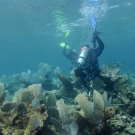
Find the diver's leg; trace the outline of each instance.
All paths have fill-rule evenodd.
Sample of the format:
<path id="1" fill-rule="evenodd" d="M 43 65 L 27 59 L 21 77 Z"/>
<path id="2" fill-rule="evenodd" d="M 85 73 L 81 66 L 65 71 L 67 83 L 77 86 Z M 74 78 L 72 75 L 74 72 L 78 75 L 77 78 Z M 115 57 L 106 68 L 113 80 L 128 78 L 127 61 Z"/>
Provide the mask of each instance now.
<path id="1" fill-rule="evenodd" d="M 104 44 L 101 39 L 97 36 L 96 35 L 96 39 L 97 41 L 99 46 L 95 49 L 96 55 L 95 57 L 99 57 L 102 52 L 104 48 Z"/>
<path id="2" fill-rule="evenodd" d="M 99 45 L 99 47 L 103 49 L 104 48 L 104 44 L 100 38 L 96 35 L 96 38 L 95 38 L 97 41 Z"/>
<path id="3" fill-rule="evenodd" d="M 96 47 L 96 35 L 93 34 L 92 43 L 92 45 L 95 49 Z"/>

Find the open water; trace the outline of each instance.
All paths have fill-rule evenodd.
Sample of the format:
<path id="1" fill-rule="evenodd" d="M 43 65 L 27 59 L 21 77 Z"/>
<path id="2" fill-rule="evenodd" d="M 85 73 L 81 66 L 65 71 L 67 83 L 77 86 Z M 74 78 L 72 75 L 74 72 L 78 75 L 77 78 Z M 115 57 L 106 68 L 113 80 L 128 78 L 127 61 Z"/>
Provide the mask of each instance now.
<path id="1" fill-rule="evenodd" d="M 27 70 L 31 70 L 32 72 L 36 72 L 38 64 L 42 62 L 46 63 L 54 67 L 59 66 L 64 74 L 69 74 L 70 70 L 71 64 L 62 54 L 62 49 L 63 49 L 60 45 L 60 43 L 65 41 L 65 33 L 70 31 L 70 33 L 67 39 L 68 43 L 71 48 L 75 49 L 79 52 L 81 48 L 84 43 L 91 43 L 92 31 L 89 19 L 89 15 L 92 14 L 94 15 L 97 21 L 97 30 L 105 33 L 99 35 L 103 41 L 105 45 L 105 49 L 99 59 L 99 64 L 108 64 L 111 62 L 125 62 L 126 64 L 123 68 L 123 72 L 127 72 L 130 71 L 135 72 L 135 0 L 50 0 L 0 0 L 0 66 L 0 76 L 4 74 L 10 75 L 22 72 L 27 72 Z"/>

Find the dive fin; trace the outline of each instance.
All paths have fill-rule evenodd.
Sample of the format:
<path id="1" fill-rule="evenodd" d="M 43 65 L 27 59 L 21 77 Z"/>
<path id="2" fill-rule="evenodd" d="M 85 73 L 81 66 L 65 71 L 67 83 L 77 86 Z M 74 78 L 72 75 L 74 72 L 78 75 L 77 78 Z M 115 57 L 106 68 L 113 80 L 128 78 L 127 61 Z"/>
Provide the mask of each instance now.
<path id="1" fill-rule="evenodd" d="M 96 29 L 97 25 L 96 20 L 93 14 L 90 15 L 90 20 L 93 31 L 93 35 L 98 35 L 103 33 L 104 32 L 100 32 L 96 31 Z"/>
<path id="2" fill-rule="evenodd" d="M 64 48 L 65 46 L 66 45 L 66 49 L 71 49 L 68 44 L 67 46 L 63 41 L 60 45 L 60 46 Z"/>
<path id="3" fill-rule="evenodd" d="M 68 37 L 70 33 L 68 32 L 66 32 L 65 37 L 66 39 Z"/>
<path id="4" fill-rule="evenodd" d="M 93 31 L 93 34 L 96 30 L 97 25 L 95 17 L 91 14 L 90 16 L 90 20 Z"/>

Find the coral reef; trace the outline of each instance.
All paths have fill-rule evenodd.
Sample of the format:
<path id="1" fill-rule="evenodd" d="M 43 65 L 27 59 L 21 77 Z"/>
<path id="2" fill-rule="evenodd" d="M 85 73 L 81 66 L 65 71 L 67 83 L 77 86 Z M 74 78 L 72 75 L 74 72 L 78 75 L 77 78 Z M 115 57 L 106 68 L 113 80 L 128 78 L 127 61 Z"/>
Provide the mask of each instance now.
<path id="1" fill-rule="evenodd" d="M 0 106 L 2 106 L 7 94 L 7 91 L 3 91 L 5 92 L 1 92 L 0 99 Z"/>
<path id="2" fill-rule="evenodd" d="M 134 135 L 135 133 L 135 121 L 134 123 L 135 118 L 133 116 L 133 118 L 129 116 L 128 116 L 125 114 L 121 113 L 114 116 L 114 117 L 107 121 L 107 122 L 112 128 L 113 133 L 112 135 L 118 134 L 125 135 L 123 134 L 128 135 Z"/>
<path id="3" fill-rule="evenodd" d="M 58 76 L 59 81 L 57 82 L 55 78 L 49 78 L 50 73 L 52 73 L 52 67 L 45 63 L 41 63 L 38 68 L 40 72 L 32 74 L 30 70 L 28 72 L 14 75 L 9 77 L 3 76 L 0 80 L 0 134 L 7 135 L 48 135 L 135 135 L 135 100 L 134 73 L 126 74 L 120 74 L 120 69 L 123 65 L 116 63 L 112 63 L 108 66 L 105 65 L 99 77 L 105 84 L 97 90 L 97 89 L 93 91 L 93 96 L 87 97 L 88 95 L 84 93 L 82 83 L 73 76 L 65 76 L 61 74 L 60 68 L 56 67 L 55 72 Z M 50 80 L 54 80 L 54 84 L 58 89 L 53 88 L 49 89 L 42 83 Z M 14 93 L 14 95 L 9 95 Z M 61 80 L 62 83 L 59 82 Z M 37 74 L 34 76 L 32 75 Z"/>
<path id="4" fill-rule="evenodd" d="M 20 113 L 21 108 L 20 107 L 22 106 L 16 107 L 10 111 L 6 112 L 1 111 L 0 114 L 0 122 L 1 132 L 5 135 L 11 134 L 22 135 L 22 134 L 25 135 L 32 134 L 41 130 L 41 128 L 45 125 L 43 124 L 45 120 L 46 120 L 48 116 L 46 112 L 41 112 L 37 109 L 35 109 L 30 105 L 32 104 L 27 104 L 27 112 L 26 112 L 22 114 L 22 112 Z M 23 115 L 20 115 L 21 114 Z"/>
<path id="5" fill-rule="evenodd" d="M 45 90 L 46 89 L 52 90 L 54 89 L 58 89 L 58 84 L 52 83 L 52 80 L 57 78 L 50 79 L 48 78 L 47 80 L 47 76 L 49 76 L 52 72 L 53 74 L 53 70 L 52 66 L 49 65 L 45 63 L 39 63 L 38 68 L 38 69 L 37 73 L 32 73 L 31 69 L 26 72 L 19 73 L 17 74 L 13 74 L 12 76 L 8 76 L 4 75 L 0 78 L 0 82 L 3 84 L 4 84 L 5 89 L 9 91 L 11 95 L 12 94 L 13 94 L 21 88 L 25 88 L 29 86 L 30 85 L 39 83 L 43 84 Z M 58 68 L 55 69 L 59 70 Z"/>
<path id="6" fill-rule="evenodd" d="M 39 101 L 39 97 L 41 94 L 41 84 L 34 84 L 29 86 L 26 88 L 22 88 L 18 90 L 15 94 L 14 99 L 13 97 L 13 102 L 16 102 L 18 104 L 21 102 L 27 102 L 32 103 L 33 106 L 37 108 L 38 108 L 37 104 Z"/>
<path id="7" fill-rule="evenodd" d="M 39 63 L 38 68 L 38 73 L 41 77 L 45 78 L 44 77 L 46 73 L 50 74 L 53 70 L 52 66 L 49 65 L 45 63 Z"/>
<path id="8" fill-rule="evenodd" d="M 74 90 L 73 84 L 69 78 L 61 74 L 57 74 L 58 77 L 61 81 L 63 85 L 64 86 L 61 86 L 59 90 L 60 90 L 59 94 L 64 96 L 67 97 L 74 98 L 77 94 L 78 92 L 75 88 Z"/>
<path id="9" fill-rule="evenodd" d="M 99 126 L 102 126 L 102 123 L 101 123 L 104 118 L 104 116 L 108 113 L 105 111 L 106 113 L 103 114 L 104 110 L 105 107 L 109 107 L 107 106 L 112 104 L 108 104 L 111 102 L 107 100 L 107 96 L 106 98 L 104 93 L 103 95 L 105 96 L 103 96 L 98 92 L 95 90 L 94 89 L 93 96 L 93 103 L 88 101 L 88 100 L 84 95 L 80 94 L 75 98 L 78 103 L 81 107 L 82 111 L 83 111 L 84 115 L 89 122 L 90 123 L 92 123 Z"/>
<path id="10" fill-rule="evenodd" d="M 109 107 L 105 108 L 104 115 L 104 119 L 106 120 L 110 118 L 114 115 L 115 115 L 115 108 L 111 106 L 112 107 Z"/>
<path id="11" fill-rule="evenodd" d="M 73 91 L 73 85 L 69 79 L 65 76 L 61 74 L 57 74 L 57 75 L 61 81 L 64 87 L 65 91 L 69 92 Z"/>
<path id="12" fill-rule="evenodd" d="M 5 102 L 4 103 L 1 109 L 3 112 L 7 112 L 13 109 L 17 106 L 17 103 L 11 102 L 7 102 L 9 101 Z"/>
<path id="13" fill-rule="evenodd" d="M 24 82 L 23 84 L 23 79 L 21 75 L 22 74 L 13 74 L 12 76 L 8 76 L 4 75 L 0 78 L 0 83 L 1 81 L 4 85 L 4 89 L 8 90 L 12 95 L 14 93 L 20 88 L 26 87 L 25 86 Z M 29 84 L 28 82 L 28 84 L 27 87 Z"/>
<path id="14" fill-rule="evenodd" d="M 4 90 L 4 84 L 2 83 L 0 83 L 0 106 L 4 105 L 3 104 L 3 102 L 4 102 L 8 92 L 7 90 Z"/>
<path id="15" fill-rule="evenodd" d="M 57 103 L 57 107 L 59 114 L 59 116 L 61 120 L 61 122 L 60 122 L 54 118 L 52 117 L 51 119 L 52 123 L 57 131 L 62 135 L 77 135 L 78 131 L 78 129 L 79 129 L 77 124 L 74 122 L 72 122 L 73 120 L 71 116 L 73 115 L 70 116 L 68 112 L 68 106 L 65 104 L 63 99 L 60 100 L 58 100 Z M 62 121 L 62 125 L 61 123 Z"/>
<path id="16" fill-rule="evenodd" d="M 56 107 L 56 98 L 54 94 L 52 93 L 48 93 L 48 99 L 46 103 L 47 107 Z"/>
<path id="17" fill-rule="evenodd" d="M 104 64 L 101 66 L 101 70 L 105 77 L 106 76 L 111 78 L 111 80 L 114 80 L 118 78 L 119 77 L 120 77 L 121 66 L 122 67 L 123 67 L 125 63 L 115 62 L 113 62 L 108 65 L 110 66 L 108 66 Z"/>
<path id="18" fill-rule="evenodd" d="M 57 66 L 54 70 L 54 72 L 57 76 L 57 74 L 61 74 L 61 69 L 58 67 Z"/>
<path id="19" fill-rule="evenodd" d="M 4 90 L 4 84 L 2 83 L 0 83 L 0 91 Z"/>
<path id="20" fill-rule="evenodd" d="M 60 79 L 56 78 L 58 79 L 53 78 L 52 80 L 52 84 L 57 86 L 57 88 L 60 88 L 61 84 L 62 86 L 62 81 L 61 83 Z"/>
<path id="21" fill-rule="evenodd" d="M 27 87 L 32 84 L 35 83 L 40 83 L 41 79 L 38 73 L 32 73 L 31 70 L 26 71 L 28 72 L 23 72 L 21 73 L 22 81 L 25 85 L 25 87 Z"/>

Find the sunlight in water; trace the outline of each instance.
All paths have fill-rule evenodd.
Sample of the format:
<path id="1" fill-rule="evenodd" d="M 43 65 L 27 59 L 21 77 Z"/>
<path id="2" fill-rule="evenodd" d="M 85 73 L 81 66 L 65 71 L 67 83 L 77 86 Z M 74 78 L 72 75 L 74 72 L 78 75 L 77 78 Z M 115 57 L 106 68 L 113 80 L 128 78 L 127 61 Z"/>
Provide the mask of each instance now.
<path id="1" fill-rule="evenodd" d="M 83 21 L 82 25 L 83 23 L 82 28 L 83 28 L 82 35 L 86 35 L 85 36 L 85 39 L 84 36 L 82 36 L 82 38 L 80 44 L 85 43 L 85 44 L 89 44 L 91 40 L 92 32 L 92 30 L 89 18 L 92 13 L 95 17 L 97 21 L 100 21 L 106 14 L 108 7 L 107 0 L 83 0 L 82 3 L 81 7 L 79 11 L 82 16 L 83 14 Z M 88 30 L 89 28 L 89 32 Z M 87 38 L 86 36 L 87 34 Z"/>

